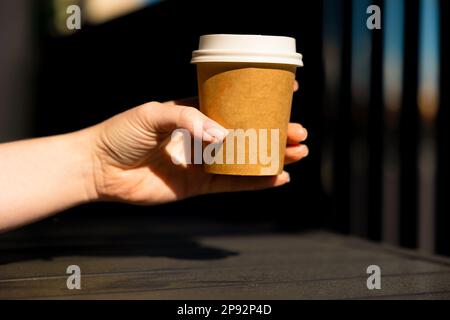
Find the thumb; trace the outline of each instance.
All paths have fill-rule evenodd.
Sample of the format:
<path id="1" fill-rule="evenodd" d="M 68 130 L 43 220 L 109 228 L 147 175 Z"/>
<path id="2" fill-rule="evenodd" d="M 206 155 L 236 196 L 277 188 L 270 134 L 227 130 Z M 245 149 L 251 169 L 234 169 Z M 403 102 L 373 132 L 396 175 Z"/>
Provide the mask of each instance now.
<path id="1" fill-rule="evenodd" d="M 177 105 L 168 105 L 155 102 L 151 102 L 142 106 L 143 116 L 146 124 L 149 125 L 152 130 L 159 133 L 171 133 L 173 130 L 182 128 L 186 129 L 196 138 L 207 142 L 222 141 L 228 133 L 228 130 L 196 109 L 192 107 Z"/>

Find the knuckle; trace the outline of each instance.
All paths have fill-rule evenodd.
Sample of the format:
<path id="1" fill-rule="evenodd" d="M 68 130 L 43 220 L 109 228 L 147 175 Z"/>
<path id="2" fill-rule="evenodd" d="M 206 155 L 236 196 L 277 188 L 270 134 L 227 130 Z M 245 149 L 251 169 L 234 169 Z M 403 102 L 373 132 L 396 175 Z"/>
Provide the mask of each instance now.
<path id="1" fill-rule="evenodd" d="M 184 123 L 190 123 L 194 121 L 198 118 L 198 115 L 199 111 L 193 107 L 182 107 L 182 109 L 180 113 L 180 120 Z"/>
<path id="2" fill-rule="evenodd" d="M 138 116 L 144 116 L 144 117 L 148 116 L 150 112 L 154 111 L 156 109 L 161 107 L 161 103 L 155 101 L 151 101 L 141 105 L 135 108 L 136 112 L 137 112 Z"/>
<path id="3" fill-rule="evenodd" d="M 154 101 L 150 101 L 152 102 L 148 102 L 138 107 L 140 109 L 144 112 L 149 112 L 147 111 L 152 110 L 156 108 L 160 108 L 162 104 L 160 102 Z"/>
<path id="4" fill-rule="evenodd" d="M 160 106 L 163 104 L 157 101 L 151 101 L 146 103 L 143 106 L 151 107 Z"/>

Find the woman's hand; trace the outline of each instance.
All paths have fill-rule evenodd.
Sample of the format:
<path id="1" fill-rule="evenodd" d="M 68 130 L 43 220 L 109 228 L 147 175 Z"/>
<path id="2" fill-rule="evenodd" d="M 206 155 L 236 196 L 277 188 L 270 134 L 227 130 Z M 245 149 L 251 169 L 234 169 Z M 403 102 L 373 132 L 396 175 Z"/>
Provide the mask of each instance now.
<path id="1" fill-rule="evenodd" d="M 194 122 L 203 122 L 203 135 L 198 138 L 204 141 L 210 139 L 205 132 L 212 128 L 226 134 L 225 129 L 193 107 L 177 105 L 173 102 L 163 104 L 156 102 L 151 102 L 127 111 L 112 118 L 93 128 L 93 140 L 94 178 L 96 197 L 100 199 L 113 200 L 142 204 L 156 204 L 173 201 L 196 195 L 209 193 L 252 190 L 281 186 L 289 181 L 289 174 L 285 172 L 278 176 L 270 177 L 253 177 L 216 175 L 205 173 L 201 165 L 192 164 L 185 166 L 174 164 L 171 159 L 171 151 L 179 148 L 174 145 L 183 141 L 170 141 L 172 131 L 178 128 L 188 129 L 194 136 Z M 290 123 L 288 129 L 288 145 L 286 149 L 285 160 L 287 164 L 298 161 L 309 153 L 306 146 L 301 144 L 307 137 L 307 132 L 300 124 Z"/>

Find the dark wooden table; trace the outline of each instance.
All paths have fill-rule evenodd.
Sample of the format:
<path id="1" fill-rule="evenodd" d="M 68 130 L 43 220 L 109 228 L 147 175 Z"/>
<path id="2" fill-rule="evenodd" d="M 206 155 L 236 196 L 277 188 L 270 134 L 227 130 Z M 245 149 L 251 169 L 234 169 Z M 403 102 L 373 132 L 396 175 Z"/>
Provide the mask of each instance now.
<path id="1" fill-rule="evenodd" d="M 0 236 L 0 299 L 11 299 L 71 298 L 80 299 L 350 299 L 354 298 L 365 299 L 381 298 L 388 299 L 450 299 L 450 261 L 443 258 L 422 256 L 412 252 L 404 251 L 326 232 L 307 232 L 295 234 L 274 233 L 268 226 L 234 226 L 226 224 L 174 220 L 162 222 L 149 217 L 99 218 L 84 217 L 65 221 L 53 220 Z M 66 284 L 67 276 L 66 269 L 69 265 L 78 265 L 82 271 L 81 290 L 68 290 Z M 368 290 L 366 268 L 370 265 L 381 266 L 381 290 Z"/>

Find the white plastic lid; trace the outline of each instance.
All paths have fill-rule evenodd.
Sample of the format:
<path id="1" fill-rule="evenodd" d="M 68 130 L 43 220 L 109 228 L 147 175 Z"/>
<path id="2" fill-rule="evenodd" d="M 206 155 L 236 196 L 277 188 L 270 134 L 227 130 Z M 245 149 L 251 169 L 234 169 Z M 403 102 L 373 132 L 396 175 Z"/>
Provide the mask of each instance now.
<path id="1" fill-rule="evenodd" d="M 193 51 L 191 63 L 195 64 L 206 62 L 239 62 L 270 63 L 303 66 L 302 55 L 296 52 L 296 42 L 295 38 L 280 36 L 246 35 L 227 34 L 214 34 L 210 35 L 204 35 L 200 37 L 199 50 Z"/>

